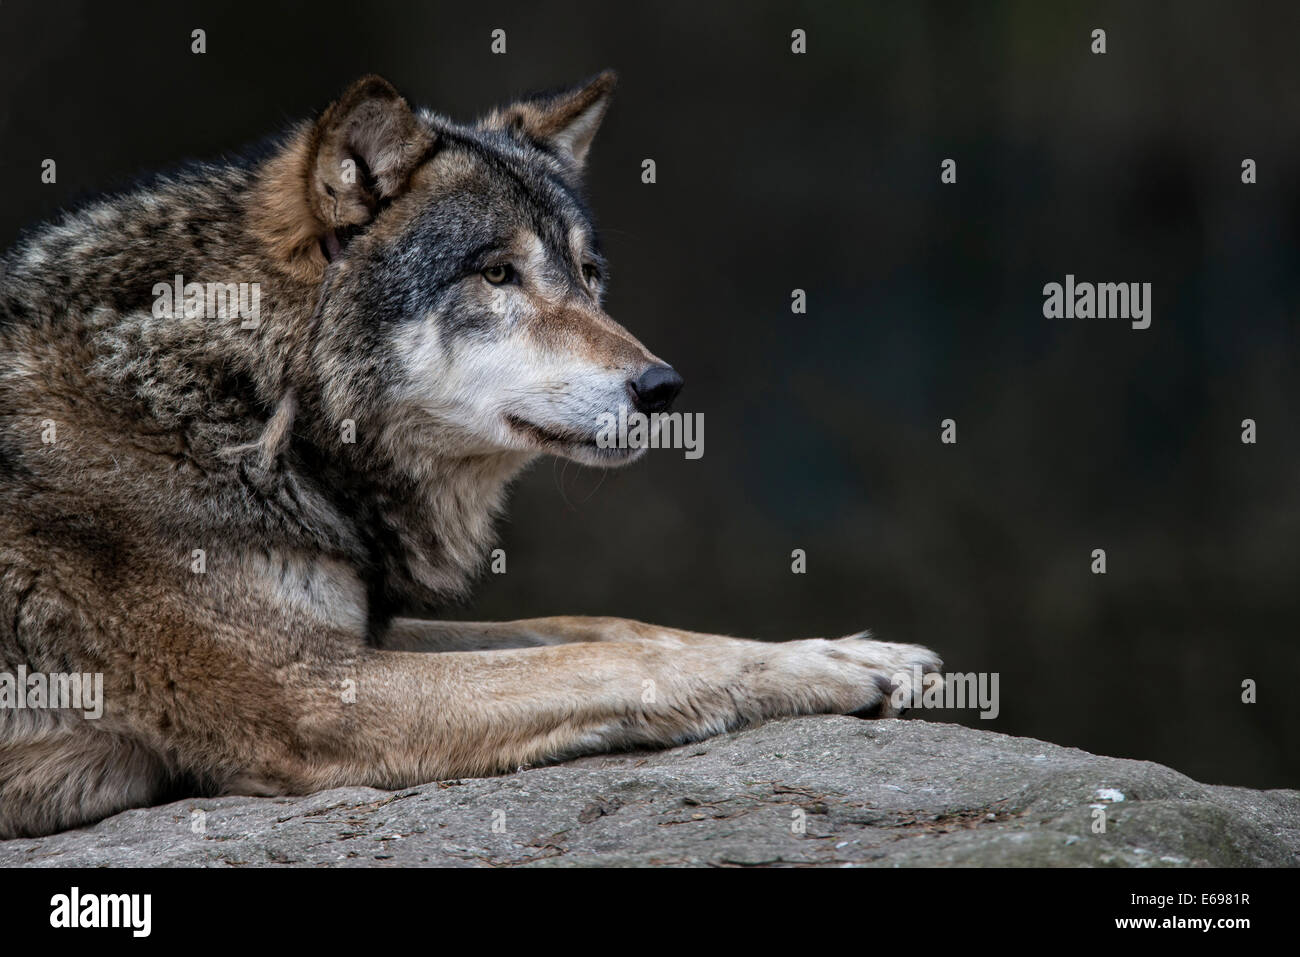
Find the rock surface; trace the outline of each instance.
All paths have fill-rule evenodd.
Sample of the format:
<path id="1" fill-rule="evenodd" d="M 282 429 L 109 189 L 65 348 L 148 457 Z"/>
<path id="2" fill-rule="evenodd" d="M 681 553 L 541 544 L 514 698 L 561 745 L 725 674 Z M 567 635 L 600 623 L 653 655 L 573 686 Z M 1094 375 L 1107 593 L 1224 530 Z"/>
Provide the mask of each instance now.
<path id="1" fill-rule="evenodd" d="M 1300 793 L 1204 785 L 1157 764 L 1102 757 L 1033 740 L 920 720 L 861 721 L 837 716 L 785 720 L 672 750 L 593 757 L 496 778 L 447 781 L 394 792 L 349 787 L 295 799 L 237 798 L 188 800 L 157 808 L 125 812 L 90 828 L 47 837 L 0 842 L 0 865 L 87 866 L 710 865 L 714 866 L 961 865 L 1235 866 L 1300 864 Z M 1105 833 L 1093 833 L 1098 810 L 1105 815 Z"/>

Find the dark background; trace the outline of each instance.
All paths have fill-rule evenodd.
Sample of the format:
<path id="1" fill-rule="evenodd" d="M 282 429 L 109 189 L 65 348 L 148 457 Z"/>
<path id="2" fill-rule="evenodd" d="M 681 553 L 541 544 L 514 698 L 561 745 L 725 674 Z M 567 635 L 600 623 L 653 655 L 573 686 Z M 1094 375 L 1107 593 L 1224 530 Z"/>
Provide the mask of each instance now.
<path id="1" fill-rule="evenodd" d="M 681 408 L 706 414 L 704 458 L 661 450 L 625 472 L 601 473 L 547 460 L 521 480 L 502 533 L 509 573 L 488 577 L 464 618 L 603 613 L 760 638 L 834 636 L 862 629 L 940 649 L 950 670 L 1000 672 L 1002 715 L 990 723 L 968 713 L 941 717 L 1111 754 L 1158 760 L 1206 781 L 1298 787 L 1300 539 L 1296 294 L 1300 293 L 1300 11 L 1294 3 L 1024 3 L 545 4 L 4 2 L 0 7 L 0 243 L 84 196 L 150 170 L 234 150 L 322 107 L 361 72 L 383 72 L 416 103 L 467 119 L 512 96 L 617 68 L 623 83 L 591 157 L 590 189 L 613 270 L 610 312 L 686 376 Z M 1153 282 L 1153 327 L 1136 332 L 1123 320 L 1045 320 L 1041 287 L 1070 273 L 1082 280 Z M 942 158 L 958 160 L 958 184 L 939 184 Z M 1091 549 L 1107 549 L 1109 574 L 1090 574 Z M 790 314 L 792 288 L 808 290 L 808 315 Z M 507 29 L 508 54 L 489 54 L 490 31 Z M 808 30 L 808 54 L 790 54 L 790 30 Z M 958 420 L 958 445 L 938 441 L 944 417 Z M 1258 420 L 1259 444 L 1241 444 L 1240 421 Z M 1107 29 L 1108 54 L 1090 54 L 1090 31 Z M 43 158 L 58 160 L 57 185 L 39 183 Z M 207 30 L 207 55 L 190 54 L 190 30 Z M 1242 679 L 1258 681 L 1259 704 L 1240 703 Z M 1244 157 L 1258 161 L 1258 185 L 1240 183 Z M 791 574 L 791 549 L 807 550 L 808 574 Z M 658 184 L 639 182 L 644 157 L 658 162 Z"/>

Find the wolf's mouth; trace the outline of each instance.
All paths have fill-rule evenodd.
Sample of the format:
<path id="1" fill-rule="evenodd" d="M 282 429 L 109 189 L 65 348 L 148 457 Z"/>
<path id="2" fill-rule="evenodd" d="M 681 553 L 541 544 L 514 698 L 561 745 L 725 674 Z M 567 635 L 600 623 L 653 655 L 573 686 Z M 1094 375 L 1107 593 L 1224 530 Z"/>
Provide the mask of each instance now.
<path id="1" fill-rule="evenodd" d="M 517 432 L 527 436 L 535 442 L 544 446 L 559 446 L 571 450 L 580 449 L 588 456 L 594 453 L 598 459 L 613 462 L 632 458 L 637 450 L 616 447 L 604 448 L 599 445 L 594 434 L 588 434 L 557 428 L 541 426 L 512 414 L 506 414 L 505 420 L 509 426 Z"/>
<path id="2" fill-rule="evenodd" d="M 528 436 L 536 441 L 546 444 L 575 445 L 594 445 L 594 437 L 570 431 L 544 427 L 528 421 L 517 416 L 510 414 L 505 417 L 508 424 L 517 431 Z"/>

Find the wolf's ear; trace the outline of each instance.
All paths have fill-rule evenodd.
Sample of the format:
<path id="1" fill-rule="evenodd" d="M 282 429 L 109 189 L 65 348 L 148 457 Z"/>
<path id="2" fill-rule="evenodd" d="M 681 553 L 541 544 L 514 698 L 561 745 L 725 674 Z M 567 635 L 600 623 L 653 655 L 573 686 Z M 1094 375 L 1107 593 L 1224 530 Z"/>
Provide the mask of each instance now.
<path id="1" fill-rule="evenodd" d="M 581 170 L 594 137 L 608 106 L 617 78 L 615 72 L 606 70 L 585 84 L 554 94 L 546 94 L 518 102 L 499 110 L 489 117 L 488 125 L 517 132 L 557 154 L 575 170 Z"/>
<path id="2" fill-rule="evenodd" d="M 268 249 L 273 261 L 296 278 L 318 282 L 328 262 L 339 252 L 349 234 L 372 221 L 382 204 L 393 199 L 407 188 L 409 177 L 434 146 L 435 137 L 417 118 L 391 84 L 377 76 L 366 76 L 352 85 L 317 121 L 299 128 L 283 149 L 264 165 L 255 188 L 251 213 L 253 229 Z"/>
<path id="3" fill-rule="evenodd" d="M 433 134 L 421 125 L 399 92 L 382 77 L 371 75 L 356 81 L 322 116 L 314 129 L 314 156 L 309 176 L 309 202 L 322 228 L 322 237 L 328 245 L 333 237 L 371 222 L 382 203 L 392 200 L 404 190 L 411 174 L 433 144 Z"/>

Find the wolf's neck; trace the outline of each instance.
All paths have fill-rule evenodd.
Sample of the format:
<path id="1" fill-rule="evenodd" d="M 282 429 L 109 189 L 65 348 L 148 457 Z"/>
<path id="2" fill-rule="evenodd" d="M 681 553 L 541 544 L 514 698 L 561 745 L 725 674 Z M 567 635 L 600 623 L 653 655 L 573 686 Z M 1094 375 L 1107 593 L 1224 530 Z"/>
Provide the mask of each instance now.
<path id="1" fill-rule="evenodd" d="M 438 470 L 422 480 L 414 496 L 405 500 L 381 500 L 382 516 L 397 533 L 397 549 L 388 588 L 400 593 L 404 607 L 420 606 L 429 607 L 465 597 L 470 585 L 485 566 L 495 537 L 495 523 L 505 506 L 510 484 L 530 458 L 515 454 L 439 464 Z"/>
<path id="2" fill-rule="evenodd" d="M 426 611 L 466 597 L 470 585 L 488 561 L 496 519 L 503 510 L 511 482 L 535 456 L 524 453 L 496 453 L 488 455 L 455 457 L 426 454 L 420 462 L 405 461 L 372 451 L 360 457 L 340 456 L 337 448 L 325 452 L 315 445 L 297 447 L 292 455 L 298 466 L 308 470 L 364 544 L 372 622 L 395 614 Z"/>

